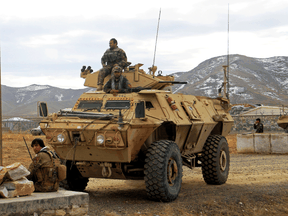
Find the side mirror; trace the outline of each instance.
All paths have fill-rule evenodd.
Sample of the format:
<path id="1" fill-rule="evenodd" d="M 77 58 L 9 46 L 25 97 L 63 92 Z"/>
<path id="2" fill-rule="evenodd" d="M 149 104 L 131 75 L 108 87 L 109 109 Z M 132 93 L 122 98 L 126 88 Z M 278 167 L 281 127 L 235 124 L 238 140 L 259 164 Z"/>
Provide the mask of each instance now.
<path id="1" fill-rule="evenodd" d="M 145 101 L 141 101 L 137 103 L 136 104 L 135 113 L 135 117 L 138 118 L 145 118 Z"/>
<path id="2" fill-rule="evenodd" d="M 48 107 L 46 102 L 39 102 L 38 100 L 37 105 L 37 112 L 38 116 L 45 117 L 49 116 L 48 115 Z"/>

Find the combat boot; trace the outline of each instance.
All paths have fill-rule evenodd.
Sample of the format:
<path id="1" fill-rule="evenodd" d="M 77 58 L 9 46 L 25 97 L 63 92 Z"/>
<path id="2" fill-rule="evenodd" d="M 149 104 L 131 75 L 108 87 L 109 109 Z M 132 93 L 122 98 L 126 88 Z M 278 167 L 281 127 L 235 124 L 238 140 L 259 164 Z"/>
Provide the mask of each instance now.
<path id="1" fill-rule="evenodd" d="M 103 90 L 103 85 L 98 85 L 97 87 L 97 91 L 99 91 Z"/>

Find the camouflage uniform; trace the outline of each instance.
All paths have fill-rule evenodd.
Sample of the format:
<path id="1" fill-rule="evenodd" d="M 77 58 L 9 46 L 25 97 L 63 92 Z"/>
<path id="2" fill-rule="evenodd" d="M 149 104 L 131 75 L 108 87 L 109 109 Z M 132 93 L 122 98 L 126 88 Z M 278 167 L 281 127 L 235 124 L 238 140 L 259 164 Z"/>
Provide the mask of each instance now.
<path id="1" fill-rule="evenodd" d="M 101 69 L 100 70 L 98 76 L 98 85 L 103 85 L 104 78 L 110 74 L 114 66 L 118 65 L 119 66 L 122 68 L 128 67 L 127 66 L 127 57 L 125 52 L 121 49 L 117 47 L 118 48 L 112 49 L 110 48 L 106 50 L 106 51 L 102 57 L 101 60 L 102 65 L 105 65 L 106 63 L 108 64 Z"/>
<path id="2" fill-rule="evenodd" d="M 40 151 L 33 159 L 33 160 L 29 167 L 30 175 L 26 177 L 34 182 L 35 191 L 42 192 L 48 192 L 57 191 L 59 187 L 58 176 L 53 157 L 52 153 L 48 151 L 46 147 L 45 147 L 40 150 Z"/>
<path id="3" fill-rule="evenodd" d="M 123 76 L 122 77 L 122 73 L 118 79 L 116 79 L 113 75 L 105 85 L 104 88 L 104 92 L 108 93 L 112 90 L 118 90 L 119 93 L 126 93 L 131 92 L 131 85 L 127 78 Z M 123 70 L 118 66 L 117 66 L 113 68 L 112 72 L 118 71 L 120 72 Z"/>

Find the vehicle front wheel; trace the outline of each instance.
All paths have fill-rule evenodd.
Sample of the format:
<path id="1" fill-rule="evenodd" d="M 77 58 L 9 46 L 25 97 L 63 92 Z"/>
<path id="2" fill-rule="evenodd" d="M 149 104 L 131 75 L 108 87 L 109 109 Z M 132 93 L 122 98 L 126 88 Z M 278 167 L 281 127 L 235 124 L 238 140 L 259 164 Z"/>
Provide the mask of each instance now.
<path id="1" fill-rule="evenodd" d="M 207 139 L 204 145 L 202 154 L 201 158 L 202 166 L 202 174 L 204 179 L 207 184 L 219 185 L 223 184 L 227 181 L 229 172 L 230 160 L 229 149 L 228 144 L 226 138 L 220 135 L 212 135 L 207 138 Z"/>
<path id="2" fill-rule="evenodd" d="M 145 181 L 147 194 L 150 199 L 159 201 L 168 202 L 175 200 L 177 198 L 181 188 L 182 180 L 182 161 L 181 154 L 179 148 L 175 142 L 168 140 L 161 140 L 155 142 L 150 145 L 147 151 L 146 156 L 144 168 Z"/>
<path id="3" fill-rule="evenodd" d="M 82 176 L 78 169 L 77 169 L 76 165 L 72 165 L 72 168 L 71 165 L 72 161 L 67 161 L 66 165 L 67 167 L 67 173 L 66 180 L 68 187 L 69 190 L 78 191 L 84 191 L 86 187 L 89 180 L 88 178 Z"/>

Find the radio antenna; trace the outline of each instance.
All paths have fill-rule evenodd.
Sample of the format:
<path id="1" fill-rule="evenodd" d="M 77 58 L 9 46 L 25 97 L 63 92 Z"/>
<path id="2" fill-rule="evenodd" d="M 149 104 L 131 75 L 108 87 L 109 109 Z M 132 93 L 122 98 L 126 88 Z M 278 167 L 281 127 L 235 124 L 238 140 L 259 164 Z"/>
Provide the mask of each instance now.
<path id="1" fill-rule="evenodd" d="M 155 62 L 156 51 L 157 43 L 159 28 L 161 13 L 161 9 L 160 7 L 159 14 L 158 23 L 157 28 L 156 39 L 154 53 L 153 63 L 151 69 L 151 71 L 153 71 Z M 153 73 L 153 78 L 154 76 L 155 70 Z"/>
<path id="2" fill-rule="evenodd" d="M 229 99 L 229 2 L 228 5 L 228 28 L 227 43 L 227 94 L 226 92 L 227 96 L 227 99 Z"/>

